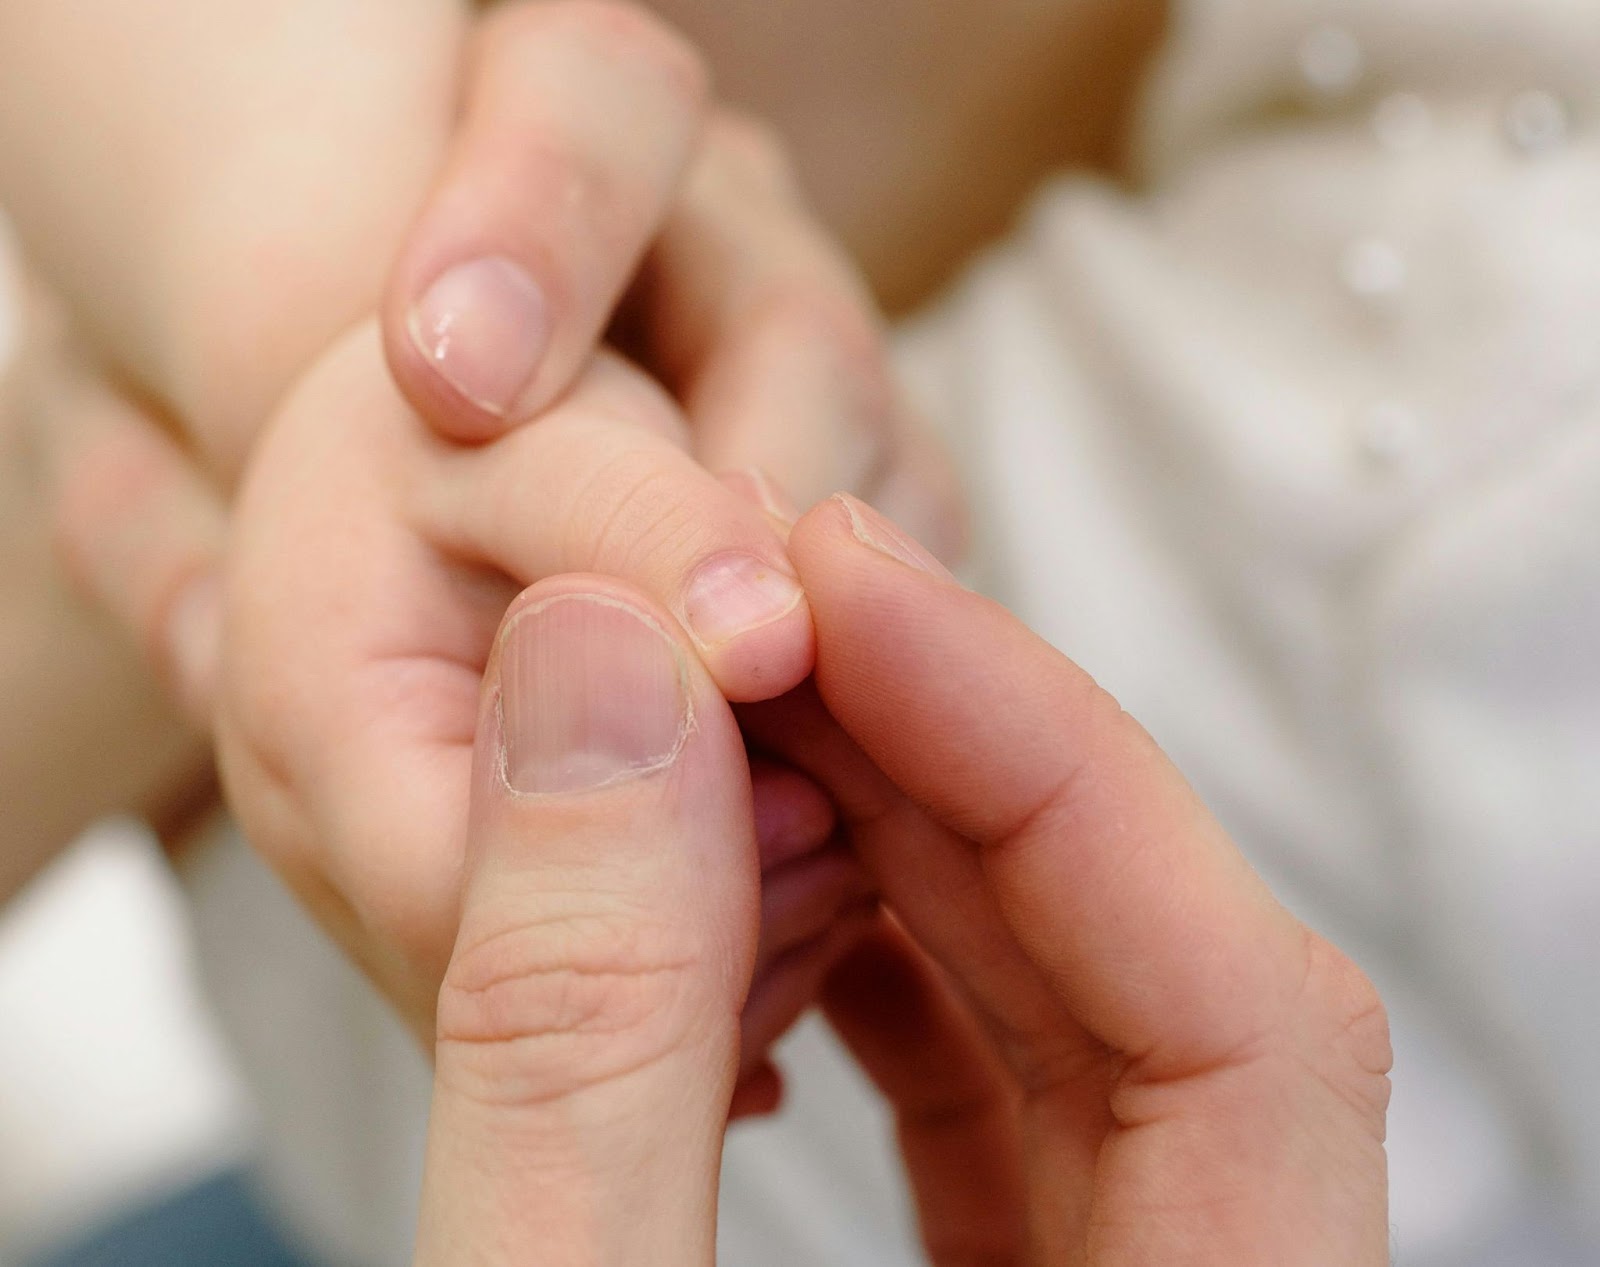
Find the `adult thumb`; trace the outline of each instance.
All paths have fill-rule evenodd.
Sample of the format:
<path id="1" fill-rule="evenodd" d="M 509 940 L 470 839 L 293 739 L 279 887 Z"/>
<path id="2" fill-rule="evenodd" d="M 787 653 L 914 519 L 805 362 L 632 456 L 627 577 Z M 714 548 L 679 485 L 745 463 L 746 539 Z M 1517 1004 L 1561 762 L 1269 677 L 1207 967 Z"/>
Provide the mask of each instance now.
<path id="1" fill-rule="evenodd" d="M 487 673 L 479 718 L 460 930 L 439 1000 L 435 1091 L 416 1263 L 429 1267 L 523 1263 L 709 1263 L 714 1259 L 715 1207 L 722 1138 L 736 1076 L 739 1014 L 750 982 L 758 928 L 758 863 L 743 743 L 730 711 L 671 618 L 629 588 L 597 577 L 568 577 L 539 583 L 517 600 L 505 620 Z"/>

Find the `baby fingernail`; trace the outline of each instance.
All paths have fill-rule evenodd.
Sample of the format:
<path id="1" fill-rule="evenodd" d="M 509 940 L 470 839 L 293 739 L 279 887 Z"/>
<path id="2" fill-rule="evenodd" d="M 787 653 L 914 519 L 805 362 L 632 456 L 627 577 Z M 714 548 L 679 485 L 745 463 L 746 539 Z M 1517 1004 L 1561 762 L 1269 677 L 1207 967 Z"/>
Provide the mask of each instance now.
<path id="1" fill-rule="evenodd" d="M 771 623 L 795 609 L 804 594 L 796 577 L 752 555 L 723 554 L 704 562 L 695 573 L 685 594 L 685 617 L 692 632 L 704 646 L 715 646 L 747 631 Z"/>
<path id="2" fill-rule="evenodd" d="M 408 327 L 414 344 L 456 391 L 486 412 L 507 415 L 533 379 L 547 348 L 550 332 L 549 310 L 541 288 L 517 263 L 505 257 L 489 256 L 458 264 L 439 276 L 412 310 Z"/>
<path id="3" fill-rule="evenodd" d="M 518 615 L 504 632 L 501 653 L 501 716 L 504 778 L 511 790 L 528 795 L 586 792 L 663 768 L 675 760 L 690 729 L 691 715 L 681 651 L 649 616 L 611 598 L 580 594 L 555 597 Z"/>
<path id="4" fill-rule="evenodd" d="M 833 498 L 847 511 L 854 536 L 863 544 L 906 565 L 944 579 L 954 579 L 953 574 L 933 555 L 884 516 L 850 495 L 840 493 Z"/>

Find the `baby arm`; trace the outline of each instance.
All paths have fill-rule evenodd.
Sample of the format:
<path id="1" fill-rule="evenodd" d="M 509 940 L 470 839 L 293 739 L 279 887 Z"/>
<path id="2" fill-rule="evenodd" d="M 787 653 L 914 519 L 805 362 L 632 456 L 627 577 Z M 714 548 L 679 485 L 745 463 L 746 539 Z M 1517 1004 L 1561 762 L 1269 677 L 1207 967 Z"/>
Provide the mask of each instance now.
<path id="1" fill-rule="evenodd" d="M 854 466 L 883 474 L 880 424 L 894 406 L 873 318 L 849 270 L 796 207 L 782 169 L 757 133 L 724 124 L 711 129 L 660 236 L 632 314 L 637 342 L 695 412 L 695 432 L 647 380 L 612 357 L 579 374 L 600 374 L 605 392 L 576 394 L 551 416 L 475 451 L 437 442 L 390 385 L 370 327 L 320 358 L 286 404 L 257 477 L 236 531 L 240 546 L 232 592 L 253 614 L 238 620 L 222 683 L 221 742 L 237 812 L 303 895 L 421 1028 L 427 1027 L 438 968 L 451 936 L 459 832 L 451 830 L 452 707 L 481 669 L 488 636 L 515 589 L 547 572 L 593 567 L 643 582 L 689 629 L 724 690 L 740 699 L 781 692 L 809 671 L 809 621 L 783 556 L 781 528 L 759 503 L 771 487 L 748 473 L 734 482 L 756 502 L 736 496 L 688 459 L 691 441 L 708 461 L 758 461 L 767 445 L 804 463 L 816 490 L 859 480 L 835 476 L 840 450 Z M 778 988 L 758 990 L 746 1023 L 773 1034 L 815 979 L 815 955 L 832 945 L 831 916 L 861 899 L 860 876 L 827 842 L 832 815 L 810 784 L 772 768 L 756 770 L 770 878 L 766 950 Z M 171 594 L 163 608 L 98 564 L 115 532 L 93 531 L 98 507 L 69 493 L 66 535 L 86 586 L 111 602 L 170 663 L 202 718 L 210 715 L 208 675 L 171 642 Z M 482 187 L 505 140 L 485 143 L 472 115 L 462 130 L 469 161 L 446 169 L 417 234 L 436 251 L 458 228 L 435 211 Z M 508 9 L 497 50 L 527 50 L 557 12 L 586 31 L 602 5 Z M 170 542 L 196 557 L 179 570 L 197 576 L 219 536 L 202 532 Z M 834 444 L 854 428 L 868 432 L 867 443 Z M 564 410 L 581 396 L 592 407 L 577 420 Z M 419 452 L 441 468 L 421 479 Z M 487 118 L 516 116 L 504 101 Z"/>
<path id="2" fill-rule="evenodd" d="M 371 323 L 342 340 L 299 385 L 263 437 L 233 519 L 228 578 L 228 637 L 222 675 L 209 687 L 193 678 L 189 693 L 215 717 L 229 797 L 244 827 L 328 929 L 368 970 L 422 1036 L 430 1032 L 434 996 L 455 928 L 472 732 L 479 681 L 498 622 L 515 592 L 534 576 L 591 568 L 633 579 L 680 614 L 683 582 L 705 555 L 737 546 L 787 572 L 782 546 L 786 523 L 763 508 L 760 487 L 742 478 L 725 484 L 704 473 L 682 450 L 683 420 L 659 388 L 614 355 L 599 359 L 571 394 L 538 423 L 473 450 L 442 443 L 403 404 L 386 373 Z M 858 868 L 837 843 L 832 808 L 812 784 L 784 768 L 753 758 L 757 837 L 764 866 L 759 977 L 744 1015 L 746 1063 L 740 1110 L 768 1104 L 776 1083 L 762 1061 L 768 1044 L 812 997 L 821 974 L 865 918 L 867 891 Z M 126 427 L 120 445 L 144 452 L 166 497 L 108 508 L 102 527 L 156 543 L 122 577 L 124 599 L 137 608 L 174 573 L 214 564 L 219 542 L 190 514 L 177 526 L 162 517 L 205 496 L 205 484 L 157 431 Z M 810 621 L 793 613 L 756 630 L 755 649 L 809 648 Z M 170 644 L 160 653 L 181 667 L 188 653 Z"/>
<path id="3" fill-rule="evenodd" d="M 20 0 L 0 7 L 0 195 L 32 263 L 63 296 L 101 354 L 122 374 L 180 419 L 215 471 L 236 473 L 255 429 L 298 371 L 373 304 L 405 227 L 438 162 L 449 129 L 466 21 L 455 0 L 224 0 L 220 3 Z"/>
<path id="4" fill-rule="evenodd" d="M 172 416 L 226 484 L 238 474 L 256 430 L 299 371 L 381 299 L 389 361 L 405 396 L 443 435 L 473 439 L 536 415 L 572 382 L 629 291 L 626 325 L 638 359 L 682 400 L 695 424 L 695 454 L 714 469 L 758 464 L 775 471 L 805 504 L 840 487 L 890 498 L 936 539 L 951 540 L 957 500 L 944 458 L 894 387 L 871 300 L 855 269 L 801 205 L 781 152 L 761 128 L 709 109 L 699 55 L 646 11 L 592 0 L 506 4 L 472 20 L 452 0 L 255 0 L 198 7 L 169 0 L 131 7 L 104 0 L 64 7 L 34 0 L 0 8 L 0 193 L 30 254 L 120 379 Z M 514 276 L 512 311 L 472 278 Z"/>
<path id="5" fill-rule="evenodd" d="M 800 206 L 780 154 L 762 131 L 721 115 L 704 125 L 693 54 L 658 23 L 634 11 L 603 4 L 507 5 L 472 30 L 449 3 L 184 5 L 159 2 L 138 7 L 13 4 L 0 12 L 0 185 L 30 246 L 77 302 L 75 320 L 138 400 L 120 394 L 81 356 L 73 370 L 80 400 L 29 413 L 47 484 L 28 492 L 40 552 L 53 539 L 80 589 L 107 606 L 173 681 L 203 723 L 204 671 L 171 653 L 174 621 L 191 626 L 200 603 L 182 591 L 186 578 L 201 577 L 222 528 L 194 511 L 208 490 L 154 475 L 177 457 L 143 422 L 150 402 L 177 421 L 226 481 L 244 458 L 259 421 L 298 368 L 376 300 L 385 264 L 449 139 L 452 148 L 402 256 L 386 305 L 389 357 L 409 395 L 446 435 L 471 428 L 475 416 L 408 339 L 408 309 L 459 257 L 486 250 L 517 260 L 546 286 L 555 345 L 528 405 L 556 393 L 579 367 L 655 232 L 628 324 L 641 351 L 690 408 L 695 454 L 714 468 L 769 466 L 808 501 L 835 487 L 895 486 L 946 520 L 948 474 L 891 388 L 871 308 L 853 271 Z M 158 497 L 189 508 L 180 528 L 148 552 L 170 561 L 153 588 L 126 558 L 127 534 L 102 526 L 146 509 Z M 56 711 L 122 733 L 105 691 L 56 700 Z M 555 190 L 598 190 L 587 204 L 599 229 L 543 213 Z M 39 646 L 77 646 L 81 612 L 53 626 L 38 603 Z M 127 661 L 102 621 L 93 623 L 102 661 Z M 603 200 L 609 196 L 642 209 L 624 233 Z M 105 800 L 78 787 L 83 815 L 143 798 Z M 138 504 L 102 505 L 108 479 Z M 647 85 L 677 82 L 677 96 L 652 98 Z M 19 489 L 39 471 L 8 464 Z M 50 657 L 22 656 L 35 679 Z M 552 277 L 550 260 L 586 265 Z M 149 684 L 124 684 L 148 701 Z"/>

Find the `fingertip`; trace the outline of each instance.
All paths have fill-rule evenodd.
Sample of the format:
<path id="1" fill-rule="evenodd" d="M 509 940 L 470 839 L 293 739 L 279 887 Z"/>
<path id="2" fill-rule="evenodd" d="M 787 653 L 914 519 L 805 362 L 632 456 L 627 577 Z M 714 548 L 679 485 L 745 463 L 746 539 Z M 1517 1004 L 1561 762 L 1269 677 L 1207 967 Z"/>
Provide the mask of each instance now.
<path id="1" fill-rule="evenodd" d="M 806 564 L 845 544 L 851 533 L 851 521 L 846 504 L 847 494 L 840 493 L 824 499 L 801 515 L 790 530 L 789 555 L 804 578 Z"/>
<path id="2" fill-rule="evenodd" d="M 781 864 L 766 863 L 763 872 L 763 963 L 809 942 L 828 931 L 835 921 L 860 905 L 874 901 L 877 887 L 862 861 L 847 842 L 841 838 Z"/>
<path id="3" fill-rule="evenodd" d="M 191 721 L 206 731 L 210 729 L 214 719 L 222 640 L 222 581 L 216 569 L 206 569 L 187 580 L 171 600 L 164 622 L 165 660 L 176 697 Z"/>
<path id="4" fill-rule="evenodd" d="M 751 761 L 752 798 L 757 839 L 764 869 L 771 870 L 805 856 L 827 845 L 837 827 L 838 813 L 834 804 L 816 782 L 795 768 L 755 756 Z"/>
<path id="5" fill-rule="evenodd" d="M 803 682 L 814 666 L 815 636 L 809 602 L 798 576 L 786 556 L 773 560 L 773 550 L 762 547 L 755 552 L 736 550 L 713 555 L 696 566 L 684 586 L 682 605 L 683 621 L 730 702 L 746 703 L 775 698 Z M 757 469 L 723 473 L 718 481 L 745 503 L 758 507 L 765 514 L 767 526 L 775 533 L 780 556 L 795 518 L 794 508 L 777 484 Z"/>
<path id="6" fill-rule="evenodd" d="M 687 626 L 700 645 L 708 651 L 786 621 L 804 603 L 804 592 L 790 567 L 746 550 L 721 551 L 696 563 L 684 587 L 683 608 Z"/>
<path id="7" fill-rule="evenodd" d="M 926 617 L 925 602 L 934 601 L 938 591 L 947 591 L 945 597 L 965 592 L 953 575 L 935 556 L 886 517 L 850 494 L 840 493 L 821 502 L 800 519 L 790 535 L 788 554 L 799 573 L 825 644 L 838 631 L 837 623 L 842 617 L 860 637 L 869 633 L 860 623 Z"/>
<path id="8" fill-rule="evenodd" d="M 508 6 L 480 26 L 466 75 L 464 108 L 446 162 L 410 233 L 384 299 L 384 344 L 392 375 L 411 405 L 443 439 L 480 444 L 539 414 L 565 390 L 586 363 L 673 199 L 704 122 L 706 90 L 703 62 L 684 39 L 643 9 L 593 0 L 569 0 L 559 4 Z"/>
<path id="9" fill-rule="evenodd" d="M 544 6 L 547 25 L 568 30 L 575 42 L 591 42 L 636 73 L 647 71 L 671 89 L 673 105 L 693 115 L 697 123 L 704 119 L 712 98 L 711 64 L 693 41 L 650 7 L 621 0 L 562 0 Z M 539 35 L 530 21 L 529 33 Z"/>
<path id="10" fill-rule="evenodd" d="M 679 616 L 726 698 L 735 703 L 755 702 L 780 696 L 806 679 L 815 664 L 815 636 L 809 603 L 800 582 L 787 560 L 773 561 L 770 550 L 758 546 L 758 552 L 741 549 L 718 552 L 696 563 L 683 585 Z"/>
<path id="11" fill-rule="evenodd" d="M 456 261 L 441 270 L 409 298 L 404 316 L 404 335 L 412 356 L 405 359 L 419 363 L 452 407 L 439 413 L 442 426 L 472 436 L 496 434 L 517 417 L 527 394 L 538 379 L 551 339 L 553 316 L 546 289 L 522 262 L 506 254 L 487 253 Z"/>
<path id="12" fill-rule="evenodd" d="M 833 910 L 824 930 L 776 952 L 763 963 L 751 986 L 740 1019 L 745 1067 L 758 1060 L 817 1002 L 822 984 L 839 960 L 849 954 L 855 943 L 882 919 L 876 895 L 844 897 L 845 904 Z"/>
<path id="13" fill-rule="evenodd" d="M 906 566 L 942 580 L 955 581 L 954 575 L 936 556 L 888 516 L 848 493 L 840 493 L 829 499 L 842 509 L 851 536 L 856 543 Z"/>
<path id="14" fill-rule="evenodd" d="M 57 464 L 50 513 L 54 549 L 72 583 L 120 624 L 154 666 L 185 714 L 204 731 L 210 728 L 220 640 L 220 566 L 226 516 L 214 490 L 182 449 L 134 403 L 116 395 L 107 384 L 93 381 L 78 385 L 50 403 L 51 460 Z"/>
<path id="15" fill-rule="evenodd" d="M 803 683 L 814 669 L 816 654 L 816 637 L 809 603 L 802 597 L 782 617 L 720 643 L 699 648 L 703 660 L 729 703 L 754 703 L 777 698 Z"/>
<path id="16" fill-rule="evenodd" d="M 736 1086 L 729 1109 L 729 1123 L 772 1115 L 781 1108 L 785 1088 L 782 1074 L 771 1061 L 765 1061 L 742 1078 Z"/>
<path id="17" fill-rule="evenodd" d="M 384 353 L 391 377 L 410 406 L 440 438 L 461 445 L 481 445 L 500 438 L 513 424 L 513 402 L 491 400 L 497 390 L 483 381 L 482 373 L 503 375 L 508 359 L 493 348 L 514 338 L 509 332 L 494 330 L 494 316 L 449 308 L 451 292 L 459 293 L 459 278 L 449 279 L 450 267 L 437 279 L 420 278 L 397 282 L 394 293 L 385 301 L 382 324 Z"/>

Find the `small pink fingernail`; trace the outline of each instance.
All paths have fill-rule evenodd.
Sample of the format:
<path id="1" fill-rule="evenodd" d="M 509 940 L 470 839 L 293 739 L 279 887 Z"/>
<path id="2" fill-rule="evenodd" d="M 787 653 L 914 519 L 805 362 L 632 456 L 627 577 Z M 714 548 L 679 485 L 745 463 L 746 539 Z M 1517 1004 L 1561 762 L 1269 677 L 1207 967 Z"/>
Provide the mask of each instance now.
<path id="1" fill-rule="evenodd" d="M 688 626 L 702 646 L 716 646 L 748 631 L 772 623 L 792 611 L 802 600 L 803 592 L 796 577 L 752 555 L 729 553 L 710 558 L 697 569 L 686 591 L 684 612 Z"/>
<path id="2" fill-rule="evenodd" d="M 550 334 L 549 308 L 541 288 L 517 263 L 505 257 L 489 256 L 452 266 L 437 278 L 411 311 L 408 330 L 415 346 L 457 392 L 483 410 L 501 417 L 509 413 L 534 377 L 547 350 Z"/>
<path id="3" fill-rule="evenodd" d="M 943 579 L 955 580 L 954 575 L 931 553 L 896 526 L 886 517 L 849 494 L 839 493 L 833 499 L 844 508 L 850 519 L 853 535 L 863 544 L 889 557 L 918 570 Z"/>

